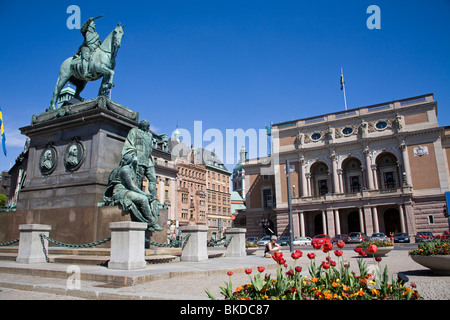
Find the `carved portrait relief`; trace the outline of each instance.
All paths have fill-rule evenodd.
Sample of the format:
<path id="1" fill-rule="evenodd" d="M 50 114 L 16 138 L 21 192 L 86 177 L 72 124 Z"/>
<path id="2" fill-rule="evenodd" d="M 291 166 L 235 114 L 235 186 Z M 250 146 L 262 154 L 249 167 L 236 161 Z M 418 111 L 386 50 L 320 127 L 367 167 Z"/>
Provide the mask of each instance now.
<path id="1" fill-rule="evenodd" d="M 42 152 L 40 157 L 39 166 L 42 175 L 47 176 L 49 175 L 56 169 L 58 157 L 57 151 L 54 146 L 47 146 Z"/>
<path id="2" fill-rule="evenodd" d="M 86 154 L 85 148 L 82 142 L 78 140 L 75 140 L 70 143 L 67 147 L 64 156 L 64 164 L 67 170 L 71 172 L 73 172 L 79 169 L 83 163 L 85 158 Z"/>

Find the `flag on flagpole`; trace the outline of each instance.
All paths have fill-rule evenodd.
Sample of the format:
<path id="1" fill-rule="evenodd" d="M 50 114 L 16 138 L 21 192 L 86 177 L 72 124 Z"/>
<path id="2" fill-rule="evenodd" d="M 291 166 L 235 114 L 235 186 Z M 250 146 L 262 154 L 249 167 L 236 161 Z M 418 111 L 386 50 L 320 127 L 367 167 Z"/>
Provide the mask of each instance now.
<path id="1" fill-rule="evenodd" d="M 4 130 L 3 121 L 2 110 L 0 106 L 0 129 L 2 142 L 3 152 L 5 156 L 7 155 L 6 146 L 6 139 Z"/>

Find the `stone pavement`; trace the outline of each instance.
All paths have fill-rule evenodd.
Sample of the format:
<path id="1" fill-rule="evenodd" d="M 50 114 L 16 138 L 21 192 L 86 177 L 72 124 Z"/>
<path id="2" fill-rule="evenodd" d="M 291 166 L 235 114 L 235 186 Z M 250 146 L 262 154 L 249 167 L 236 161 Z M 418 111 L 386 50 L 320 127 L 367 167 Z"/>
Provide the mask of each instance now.
<path id="1" fill-rule="evenodd" d="M 271 258 L 264 258 L 262 249 L 258 249 L 254 254 L 241 258 L 222 257 L 218 258 L 212 258 L 202 262 L 174 262 L 148 265 L 145 269 L 133 271 L 125 271 L 111 270 L 103 266 L 72 265 L 55 263 L 30 265 L 17 263 L 13 261 L 0 261 L 0 300 L 54 300 L 58 299 L 67 300 L 112 300 L 116 299 L 137 300 L 208 300 L 205 290 L 207 287 L 216 297 L 221 298 L 219 286 L 223 285 L 228 280 L 227 271 L 233 271 L 232 281 L 234 287 L 249 282 L 249 276 L 245 274 L 244 270 L 251 267 L 254 273 L 257 266 L 264 266 L 267 273 L 275 274 L 277 266 Z M 427 300 L 450 300 L 450 277 L 437 276 L 408 257 L 408 250 L 398 246 L 385 257 L 381 263 L 382 267 L 387 264 L 390 275 L 395 276 L 400 272 L 406 275 L 410 282 L 416 283 L 418 292 Z M 303 267 L 302 273 L 306 275 L 308 271 L 309 260 L 305 255 L 310 252 L 316 252 L 318 261 L 322 261 L 326 256 L 320 251 L 315 251 L 309 247 L 298 248 L 303 251 L 303 257 L 298 260 L 297 264 Z M 349 262 L 352 269 L 357 269 L 356 255 L 353 251 L 354 247 L 346 246 L 343 258 Z M 287 247 L 284 250 L 288 265 L 294 265 Z M 373 263 L 373 258 L 364 258 L 368 265 Z M 209 250 L 220 250 L 220 248 L 209 248 Z"/>

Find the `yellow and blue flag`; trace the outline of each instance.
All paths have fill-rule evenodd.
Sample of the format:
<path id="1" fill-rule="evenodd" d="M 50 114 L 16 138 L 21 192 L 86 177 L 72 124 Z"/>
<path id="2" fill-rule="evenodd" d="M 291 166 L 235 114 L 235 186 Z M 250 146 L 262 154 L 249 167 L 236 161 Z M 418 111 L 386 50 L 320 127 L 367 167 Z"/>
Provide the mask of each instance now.
<path id="1" fill-rule="evenodd" d="M 344 84 L 344 79 L 343 74 L 341 71 L 340 82 L 340 90 L 343 90 Z"/>
<path id="2" fill-rule="evenodd" d="M 6 146 L 6 139 L 4 129 L 3 123 L 3 119 L 2 110 L 0 106 L 0 128 L 1 136 L 3 151 L 5 156 L 7 155 Z"/>

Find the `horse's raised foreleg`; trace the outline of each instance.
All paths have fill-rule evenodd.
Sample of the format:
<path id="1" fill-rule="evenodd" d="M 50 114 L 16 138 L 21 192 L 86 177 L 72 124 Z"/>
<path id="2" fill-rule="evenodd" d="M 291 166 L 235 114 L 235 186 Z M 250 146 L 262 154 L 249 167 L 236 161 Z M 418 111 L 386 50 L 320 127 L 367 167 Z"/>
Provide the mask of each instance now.
<path id="1" fill-rule="evenodd" d="M 107 66 L 103 66 L 98 70 L 103 74 L 104 74 L 98 95 L 101 96 L 107 96 L 109 91 L 113 85 L 112 80 L 114 75 L 114 71 L 112 69 L 105 67 Z"/>
<path id="2" fill-rule="evenodd" d="M 80 95 L 81 93 L 84 89 L 87 83 L 87 81 L 86 81 L 81 80 L 76 83 L 76 87 L 75 98 L 79 99 L 80 101 L 84 101 L 83 100 Z"/>

